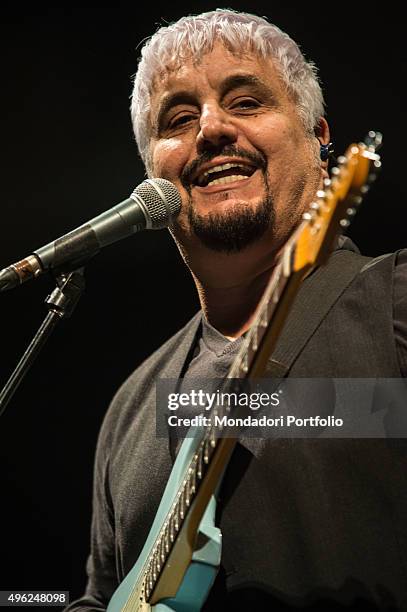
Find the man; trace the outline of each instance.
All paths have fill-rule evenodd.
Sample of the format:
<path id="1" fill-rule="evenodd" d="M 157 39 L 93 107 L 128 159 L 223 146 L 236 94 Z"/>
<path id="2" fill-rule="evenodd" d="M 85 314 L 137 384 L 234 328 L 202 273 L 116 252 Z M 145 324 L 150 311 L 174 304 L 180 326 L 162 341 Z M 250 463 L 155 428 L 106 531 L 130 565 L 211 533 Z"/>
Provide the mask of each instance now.
<path id="1" fill-rule="evenodd" d="M 327 177 L 328 124 L 323 116 L 323 101 L 314 66 L 306 62 L 294 41 L 262 18 L 225 9 L 186 18 L 166 28 L 161 28 L 143 48 L 133 94 L 132 114 L 137 142 L 149 176 L 167 178 L 178 187 L 184 206 L 170 230 L 196 283 L 203 311 L 134 373 L 117 394 L 106 417 L 99 440 L 96 461 L 92 545 L 88 566 L 89 581 L 86 594 L 68 610 L 104 609 L 115 590 L 137 560 L 159 504 L 173 462 L 175 446 L 155 437 L 155 383 L 158 378 L 196 377 L 219 378 L 225 377 L 253 320 L 254 313 L 281 250 Z M 338 609 L 407 609 L 406 458 L 405 447 L 388 444 L 386 440 L 283 440 L 243 440 L 237 448 L 221 489 L 218 520 L 223 534 L 222 566 L 205 610 L 235 610 L 255 604 L 259 610 L 301 608 L 327 610 Z M 405 253 L 368 262 L 344 239 L 325 270 L 311 275 L 304 283 L 304 300 L 293 320 L 305 322 L 310 298 L 320 297 L 338 284 L 337 278 L 347 266 L 355 266 L 355 273 L 341 289 L 292 363 L 278 364 L 291 377 L 398 377 L 405 374 L 407 363 L 407 299 L 404 291 L 407 266 Z"/>

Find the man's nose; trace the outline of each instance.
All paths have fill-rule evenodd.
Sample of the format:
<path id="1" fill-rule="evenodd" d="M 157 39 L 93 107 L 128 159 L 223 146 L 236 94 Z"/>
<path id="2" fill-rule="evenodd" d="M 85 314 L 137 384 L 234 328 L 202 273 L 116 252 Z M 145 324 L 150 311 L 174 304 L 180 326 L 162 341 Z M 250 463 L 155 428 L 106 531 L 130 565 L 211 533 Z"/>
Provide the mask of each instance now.
<path id="1" fill-rule="evenodd" d="M 203 107 L 200 120 L 200 130 L 197 136 L 197 146 L 198 150 L 205 150 L 236 142 L 238 134 L 232 119 L 227 112 L 217 105 L 214 104 Z"/>

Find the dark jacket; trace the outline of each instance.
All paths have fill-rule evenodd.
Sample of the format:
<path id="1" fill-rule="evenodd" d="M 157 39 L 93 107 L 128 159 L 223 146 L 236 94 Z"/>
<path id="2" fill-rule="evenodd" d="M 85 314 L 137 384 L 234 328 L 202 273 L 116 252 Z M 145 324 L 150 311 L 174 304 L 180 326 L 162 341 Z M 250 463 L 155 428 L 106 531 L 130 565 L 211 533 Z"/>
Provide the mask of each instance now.
<path id="1" fill-rule="evenodd" d="M 207 610 L 246 609 L 249 604 L 261 610 L 315 609 L 332 610 L 351 605 L 358 609 L 407 609 L 407 447 L 392 440 L 281 439 L 277 440 L 253 440 L 237 446 L 225 479 L 218 516 L 223 535 L 222 568 L 218 582 L 207 605 Z M 95 470 L 91 553 L 88 563 L 89 582 L 85 596 L 68 610 L 104 609 L 113 591 L 135 563 L 147 536 L 172 466 L 168 442 L 157 438 L 155 432 L 155 382 L 158 377 L 175 378 L 179 376 L 199 328 L 199 314 L 133 373 L 116 395 L 107 414 L 99 437 Z M 395 255 L 377 260 L 373 265 L 360 259 L 363 269 L 337 299 L 310 337 L 293 364 L 289 375 L 296 377 L 400 377 L 393 331 L 392 281 Z M 299 299 L 284 333 L 289 338 L 300 328 L 303 317 L 318 301 L 318 292 L 312 291 Z M 328 273 L 333 260 L 344 255 L 338 250 L 317 279 L 320 291 L 328 291 L 336 279 Z M 287 356 L 284 347 L 274 354 L 279 363 Z M 361 258 L 352 252 L 342 259 L 346 266 L 346 257 Z"/>

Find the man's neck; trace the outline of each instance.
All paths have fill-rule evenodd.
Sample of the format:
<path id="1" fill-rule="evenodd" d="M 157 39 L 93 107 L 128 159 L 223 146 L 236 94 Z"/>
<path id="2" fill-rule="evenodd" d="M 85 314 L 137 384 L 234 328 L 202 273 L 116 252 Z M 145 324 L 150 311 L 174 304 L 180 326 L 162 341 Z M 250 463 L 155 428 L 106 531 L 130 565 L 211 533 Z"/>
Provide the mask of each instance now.
<path id="1" fill-rule="evenodd" d="M 203 312 L 210 324 L 225 336 L 232 340 L 238 338 L 249 329 L 253 322 L 257 307 L 260 301 L 271 275 L 272 269 L 268 269 L 249 281 L 240 283 L 235 286 L 225 288 L 204 286 L 195 279 Z"/>

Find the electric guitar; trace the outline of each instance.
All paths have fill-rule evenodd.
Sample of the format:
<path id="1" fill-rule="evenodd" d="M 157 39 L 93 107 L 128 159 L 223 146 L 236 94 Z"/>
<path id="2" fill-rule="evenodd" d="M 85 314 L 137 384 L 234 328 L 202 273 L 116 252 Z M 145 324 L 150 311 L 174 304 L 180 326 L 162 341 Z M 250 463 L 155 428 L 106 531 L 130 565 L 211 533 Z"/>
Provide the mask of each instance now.
<path id="1" fill-rule="evenodd" d="M 216 492 L 237 441 L 235 437 L 219 437 L 213 426 L 197 428 L 192 437 L 185 438 L 178 454 L 147 540 L 137 562 L 115 592 L 108 606 L 108 612 L 174 612 L 200 612 L 214 581 L 221 561 L 221 532 L 215 525 Z M 370 131 L 365 143 L 351 145 L 331 171 L 331 179 L 325 179 L 323 190 L 317 192 L 316 199 L 285 246 L 258 307 L 254 321 L 230 370 L 224 385 L 228 388 L 228 380 L 260 378 L 264 372 L 268 359 L 273 351 L 289 311 L 303 279 L 314 267 L 322 265 L 330 255 L 340 231 L 348 225 L 381 164 L 376 150 L 381 143 L 381 134 Z M 229 408 L 219 406 L 216 409 L 220 415 Z"/>

